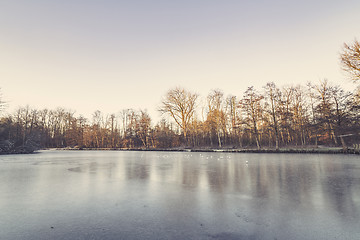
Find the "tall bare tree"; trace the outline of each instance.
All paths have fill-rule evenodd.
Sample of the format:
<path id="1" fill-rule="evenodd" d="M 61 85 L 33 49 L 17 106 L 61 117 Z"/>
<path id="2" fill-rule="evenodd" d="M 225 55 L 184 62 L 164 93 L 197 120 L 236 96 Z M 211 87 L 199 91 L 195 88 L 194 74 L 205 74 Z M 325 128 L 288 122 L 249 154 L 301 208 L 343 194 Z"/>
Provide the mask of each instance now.
<path id="1" fill-rule="evenodd" d="M 238 142 L 241 148 L 242 146 L 242 132 L 240 128 L 240 125 L 241 115 L 239 112 L 240 107 L 239 109 L 238 101 L 236 97 L 237 96 L 229 95 L 226 100 L 226 106 L 228 118 L 228 123 L 229 125 L 231 142 L 234 144 L 237 142 L 236 138 L 238 138 Z"/>
<path id="2" fill-rule="evenodd" d="M 279 88 L 277 88 L 274 82 L 268 82 L 264 88 L 265 90 L 265 97 L 267 100 L 268 105 L 267 103 L 269 113 L 271 117 L 273 130 L 274 130 L 275 138 L 275 143 L 276 149 L 279 149 L 279 130 L 278 125 L 279 107 L 281 99 L 281 93 Z"/>
<path id="3" fill-rule="evenodd" d="M 160 112 L 164 114 L 169 114 L 174 120 L 178 125 L 182 131 L 186 141 L 187 134 L 189 130 L 189 126 L 192 119 L 194 115 L 196 106 L 196 101 L 199 95 L 186 90 L 183 88 L 177 87 L 174 89 L 169 90 L 163 99 L 161 107 L 159 109 Z"/>
<path id="4" fill-rule="evenodd" d="M 151 126 L 151 120 L 150 116 L 146 111 L 140 110 L 140 113 L 139 111 L 136 127 L 136 131 L 137 135 L 140 139 L 144 147 L 149 147 L 150 143 L 149 142 L 149 137 Z"/>
<path id="5" fill-rule="evenodd" d="M 260 141 L 258 125 L 262 116 L 262 107 L 261 102 L 263 98 L 263 96 L 258 93 L 252 85 L 251 87 L 250 87 L 246 90 L 243 97 L 240 102 L 240 104 L 246 115 L 246 119 L 245 120 L 247 124 L 250 128 L 255 137 L 256 142 L 258 150 L 259 149 L 261 149 L 261 145 Z"/>
<path id="6" fill-rule="evenodd" d="M 306 133 L 307 131 L 306 126 L 309 122 L 308 121 L 308 110 L 310 109 L 305 100 L 306 98 L 305 92 L 306 93 L 305 89 L 299 85 L 293 88 L 293 99 L 291 107 L 292 111 L 293 120 L 292 121 L 294 126 L 293 128 L 296 136 L 296 144 L 298 144 L 299 139 L 301 143 L 301 145 L 305 145 L 306 143 Z"/>
<path id="7" fill-rule="evenodd" d="M 225 135 L 225 130 L 224 132 L 225 124 L 225 115 L 223 107 L 224 103 L 223 95 L 224 95 L 222 91 L 218 90 L 212 90 L 214 91 L 210 92 L 207 98 L 208 106 L 208 110 L 207 121 L 210 125 L 214 125 L 210 128 L 210 133 L 212 128 L 215 130 L 217 137 L 218 142 L 218 146 L 221 148 L 222 147 L 221 136 L 222 134 Z M 210 134 L 210 138 L 211 138 L 211 134 Z"/>
<path id="8" fill-rule="evenodd" d="M 317 103 L 316 109 L 319 113 L 319 122 L 323 128 L 325 133 L 327 131 L 328 138 L 332 139 L 333 140 L 335 145 L 337 145 L 338 144 L 337 139 L 335 135 L 334 126 L 332 116 L 334 116 L 334 105 L 332 97 L 333 88 L 326 79 L 323 79 L 318 85 L 314 85 L 314 87 L 317 93 L 318 105 Z"/>

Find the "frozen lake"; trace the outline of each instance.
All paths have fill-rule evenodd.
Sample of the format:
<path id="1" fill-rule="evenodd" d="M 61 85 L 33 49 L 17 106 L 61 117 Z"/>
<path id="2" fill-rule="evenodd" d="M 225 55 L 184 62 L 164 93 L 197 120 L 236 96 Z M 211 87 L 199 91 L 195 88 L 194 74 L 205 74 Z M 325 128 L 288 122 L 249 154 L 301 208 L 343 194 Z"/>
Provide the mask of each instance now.
<path id="1" fill-rule="evenodd" d="M 267 239 L 271 240 L 306 239 L 360 239 L 360 157 L 351 155 L 262 154 L 157 152 L 87 151 L 41 151 L 40 153 L 29 155 L 0 155 L 0 239 L 8 240 L 27 239 L 33 240 L 50 239 L 211 239 Z"/>

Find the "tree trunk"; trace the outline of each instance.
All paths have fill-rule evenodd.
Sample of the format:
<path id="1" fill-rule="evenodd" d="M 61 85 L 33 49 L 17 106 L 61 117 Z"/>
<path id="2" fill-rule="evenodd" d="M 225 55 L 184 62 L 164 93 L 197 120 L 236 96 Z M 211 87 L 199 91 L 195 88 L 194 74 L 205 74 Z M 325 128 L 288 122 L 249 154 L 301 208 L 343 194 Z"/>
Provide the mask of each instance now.
<path id="1" fill-rule="evenodd" d="M 219 148 L 223 147 L 222 146 L 221 142 L 220 131 L 217 131 L 218 140 Z"/>

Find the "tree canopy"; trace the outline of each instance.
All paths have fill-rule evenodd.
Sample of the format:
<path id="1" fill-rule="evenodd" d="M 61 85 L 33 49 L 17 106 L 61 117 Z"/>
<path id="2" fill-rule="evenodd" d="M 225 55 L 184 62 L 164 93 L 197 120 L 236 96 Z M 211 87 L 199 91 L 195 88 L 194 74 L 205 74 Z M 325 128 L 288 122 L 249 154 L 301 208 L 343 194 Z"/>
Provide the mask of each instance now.
<path id="1" fill-rule="evenodd" d="M 193 93 L 184 89 L 185 88 L 176 87 L 176 88 L 169 90 L 164 98 L 163 98 L 161 106 L 158 110 L 163 113 L 169 114 L 182 130 L 185 138 L 186 138 L 189 128 L 190 123 L 194 115 L 196 105 L 196 101 L 198 97 L 197 93 Z"/>

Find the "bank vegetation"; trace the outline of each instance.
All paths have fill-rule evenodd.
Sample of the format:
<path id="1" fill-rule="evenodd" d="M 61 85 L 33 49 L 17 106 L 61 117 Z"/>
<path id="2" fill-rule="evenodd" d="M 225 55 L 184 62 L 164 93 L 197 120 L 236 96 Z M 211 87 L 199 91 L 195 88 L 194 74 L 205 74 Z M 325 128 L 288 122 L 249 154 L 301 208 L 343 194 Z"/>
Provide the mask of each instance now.
<path id="1" fill-rule="evenodd" d="M 241 96 L 226 95 L 219 89 L 212 90 L 207 96 L 200 96 L 194 92 L 178 87 L 169 90 L 161 99 L 161 103 L 158 109 L 164 118 L 157 123 L 153 123 L 151 117 L 145 110 L 125 109 L 113 114 L 105 114 L 98 110 L 94 112 L 90 120 L 63 108 L 51 109 L 36 109 L 28 106 L 19 108 L 11 114 L 6 114 L 1 109 L 0 128 L 0 153 L 14 153 L 31 152 L 38 148 L 109 149 L 223 149 L 279 150 L 289 148 L 315 148 L 319 146 L 338 147 L 345 149 L 359 149 L 360 139 L 360 99 L 359 88 L 355 87 L 353 91 L 346 91 L 339 85 L 333 84 L 325 79 L 315 83 L 292 86 L 278 86 L 273 82 L 268 83 L 259 90 L 250 85 Z M 355 84 L 359 82 L 360 62 L 360 44 L 356 41 L 353 45 L 345 45 L 340 56 L 343 69 L 350 74 Z M 4 105 L 0 98 L 0 106 Z"/>

